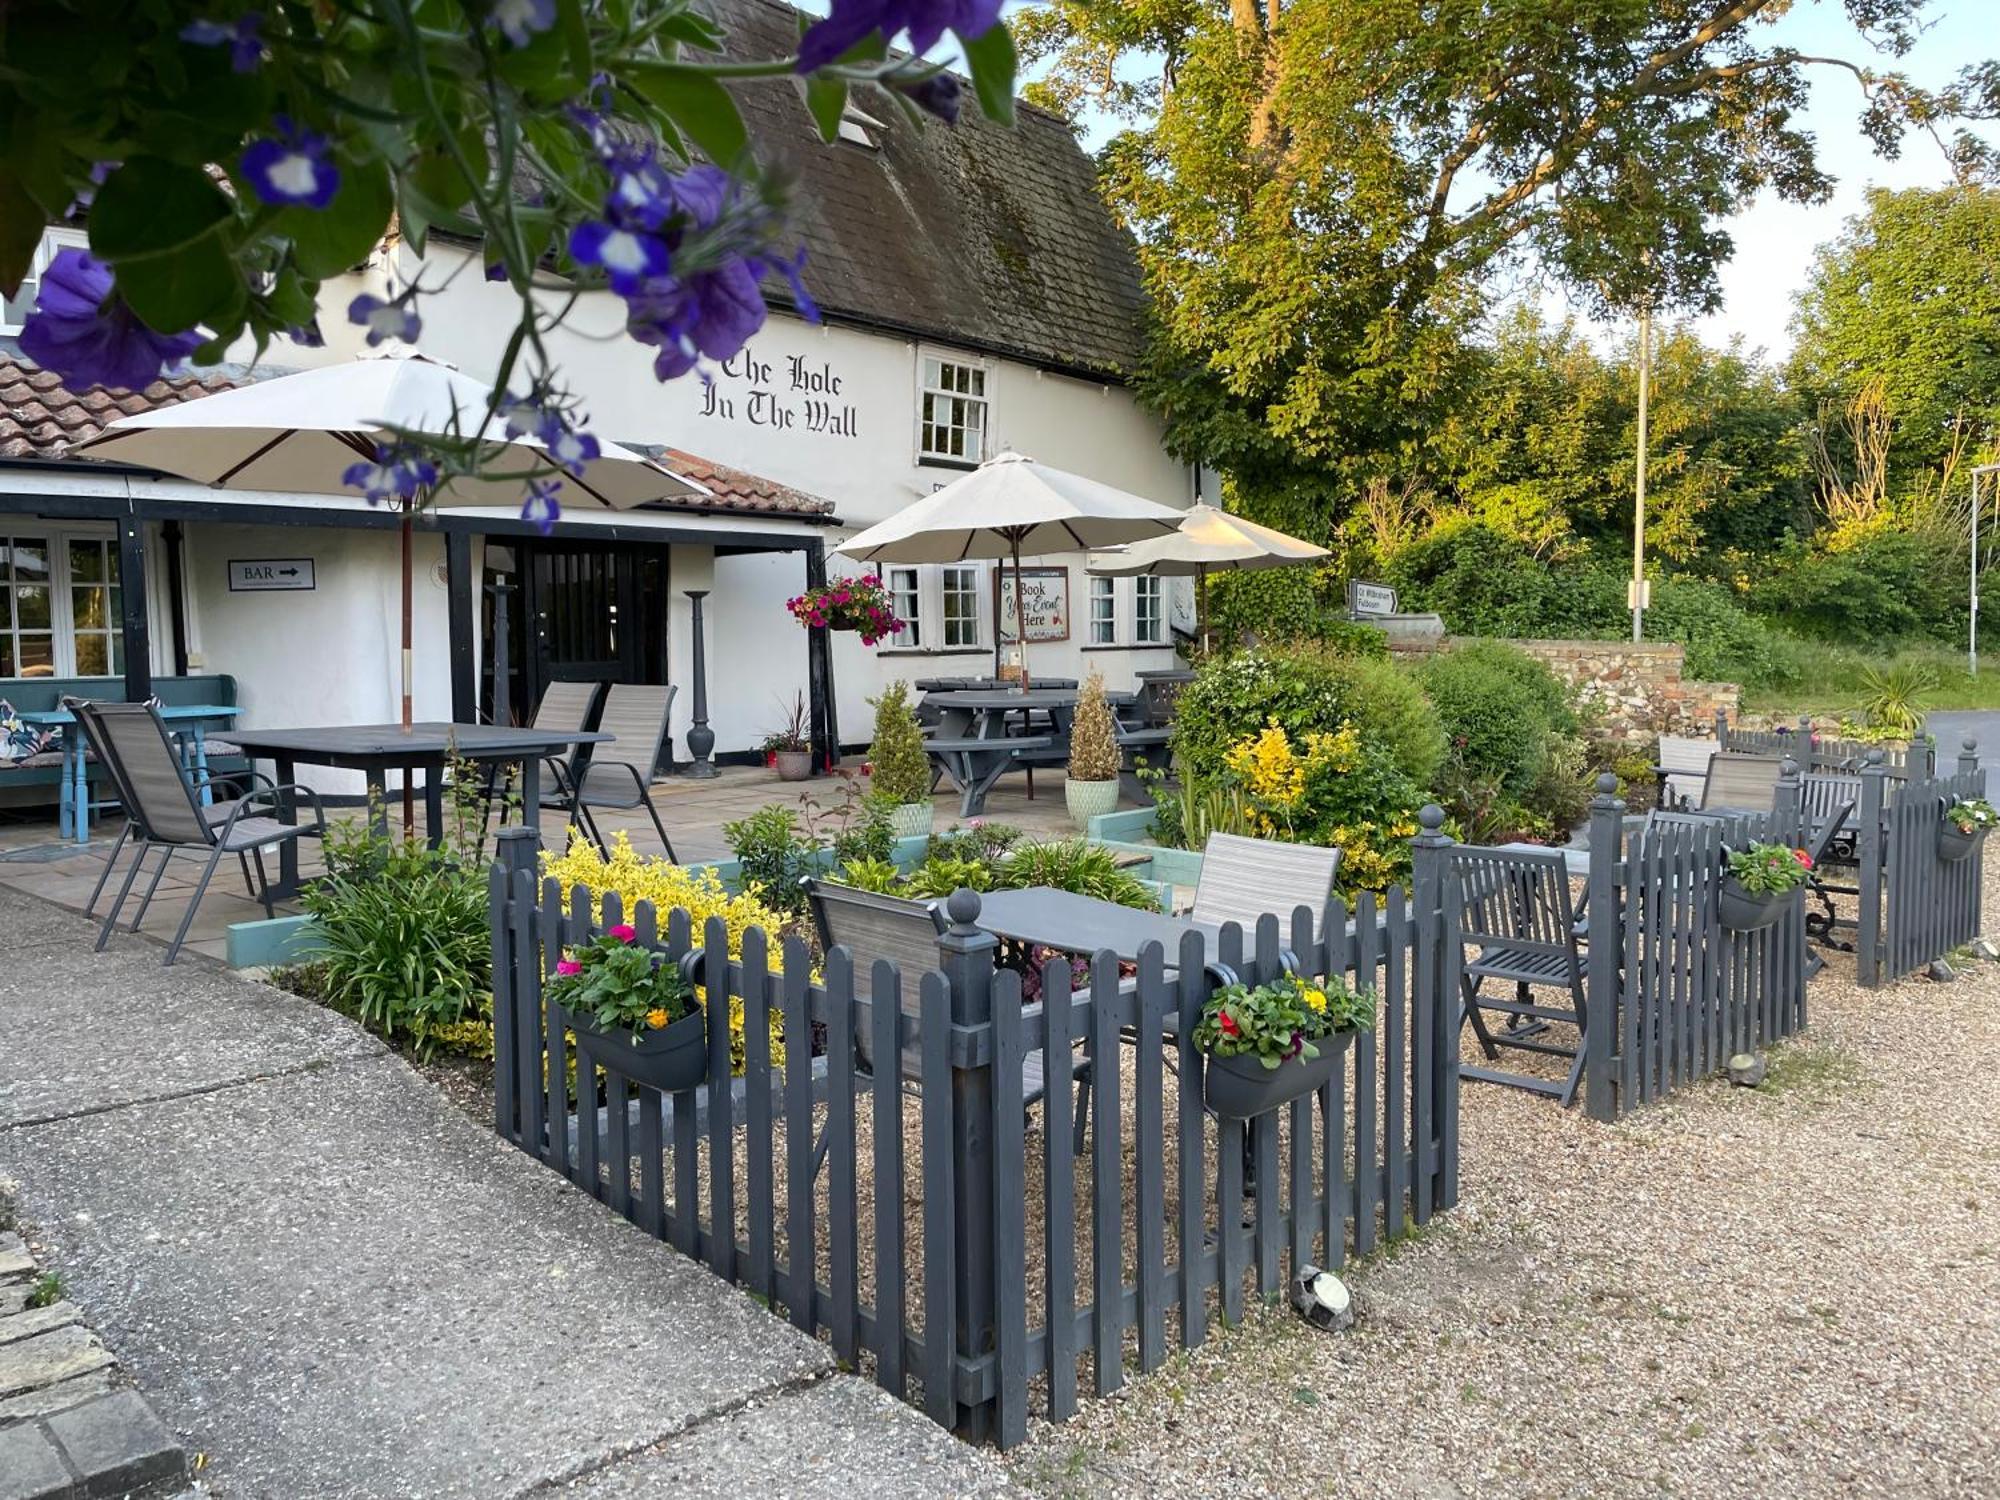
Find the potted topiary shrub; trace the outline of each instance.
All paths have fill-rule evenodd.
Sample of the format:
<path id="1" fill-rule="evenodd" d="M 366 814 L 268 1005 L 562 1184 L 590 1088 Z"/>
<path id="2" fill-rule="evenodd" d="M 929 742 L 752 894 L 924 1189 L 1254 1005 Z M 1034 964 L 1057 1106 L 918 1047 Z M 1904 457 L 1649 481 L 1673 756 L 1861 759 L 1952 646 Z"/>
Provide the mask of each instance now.
<path id="1" fill-rule="evenodd" d="M 1792 893 L 1807 884 L 1813 864 L 1807 851 L 1773 843 L 1759 843 L 1727 854 L 1728 869 L 1719 894 L 1719 917 L 1724 930 L 1746 934 L 1766 928 L 1778 922 Z"/>
<path id="2" fill-rule="evenodd" d="M 768 761 L 777 772 L 781 781 L 796 782 L 809 778 L 812 772 L 812 764 L 807 711 L 801 694 L 796 694 L 786 724 L 765 737 L 762 746 Z"/>
<path id="3" fill-rule="evenodd" d="M 1067 811 L 1079 828 L 1087 828 L 1089 818 L 1112 812 L 1117 806 L 1120 757 L 1112 718 L 1105 700 L 1101 674 L 1093 671 L 1082 687 L 1070 732 L 1070 759 L 1064 785 Z"/>
<path id="4" fill-rule="evenodd" d="M 932 815 L 930 765 L 919 726 L 908 701 L 906 683 L 895 681 L 875 701 L 876 717 L 874 740 L 870 750 L 871 790 L 890 805 L 890 824 L 897 837 L 918 837 L 930 832 Z"/>
<path id="5" fill-rule="evenodd" d="M 1352 990 L 1339 975 L 1320 982 L 1289 973 L 1252 989 L 1240 983 L 1219 988 L 1210 995 L 1192 1036 L 1196 1048 L 1205 1054 L 1204 1098 L 1219 1115 L 1248 1118 L 1268 1112 L 1318 1088 L 1331 1077 L 1356 1032 L 1374 1026 L 1375 1006 L 1373 992 Z"/>
<path id="6" fill-rule="evenodd" d="M 1969 857 L 1979 846 L 1988 831 L 2000 821 L 2000 812 L 1984 799 L 1969 798 L 1956 801 L 1946 808 L 1938 839 L 1938 858 L 1950 862 L 1957 862 Z"/>
<path id="7" fill-rule="evenodd" d="M 704 1015 L 683 972 L 664 954 L 638 943 L 635 929 L 627 925 L 615 925 L 595 938 L 563 953 L 544 995 L 566 1011 L 580 1050 L 589 1061 L 647 1086 L 670 1092 L 695 1088 L 707 1079 L 707 1054 Z"/>

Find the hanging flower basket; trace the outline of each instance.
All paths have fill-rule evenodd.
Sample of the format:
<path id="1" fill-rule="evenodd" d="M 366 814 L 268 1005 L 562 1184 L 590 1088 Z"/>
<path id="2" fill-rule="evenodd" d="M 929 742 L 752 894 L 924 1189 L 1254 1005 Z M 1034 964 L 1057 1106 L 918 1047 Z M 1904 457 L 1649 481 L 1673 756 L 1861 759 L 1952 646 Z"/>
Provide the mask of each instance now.
<path id="1" fill-rule="evenodd" d="M 1947 822 L 1940 829 L 1937 842 L 1937 857 L 1942 861 L 1956 863 L 1969 858 L 1984 840 L 1987 830 L 1983 827 L 1965 831 Z"/>
<path id="2" fill-rule="evenodd" d="M 637 1031 L 622 1028 L 600 1029 L 574 1014 L 568 1021 L 588 1061 L 641 1084 L 671 1093 L 698 1087 L 707 1081 L 708 1057 L 704 1010 L 697 1009 L 662 1028 Z"/>
<path id="3" fill-rule="evenodd" d="M 1752 892 L 1733 875 L 1724 878 L 1719 895 L 1719 915 L 1722 927 L 1728 932 L 1747 933 L 1762 930 L 1776 924 L 1783 915 L 1790 892 Z"/>
<path id="4" fill-rule="evenodd" d="M 1937 842 L 1937 855 L 1940 860 L 1955 863 L 1968 858 L 1979 846 L 1990 829 L 2000 822 L 2000 815 L 1988 801 L 1975 798 L 1961 798 L 1946 807 Z"/>
<path id="5" fill-rule="evenodd" d="M 859 633 L 866 646 L 902 633 L 906 624 L 896 616 L 892 599 L 877 573 L 854 578 L 836 579 L 787 600 L 787 608 L 803 626 Z"/>
<path id="6" fill-rule="evenodd" d="M 1350 1030 L 1319 1039 L 1314 1044 L 1319 1056 L 1307 1060 L 1302 1054 L 1280 1063 L 1275 1069 L 1266 1068 L 1258 1055 L 1209 1056 L 1204 1072 L 1204 1097 L 1207 1105 L 1219 1115 L 1248 1119 L 1271 1111 L 1317 1090 L 1333 1076 L 1355 1034 Z"/>

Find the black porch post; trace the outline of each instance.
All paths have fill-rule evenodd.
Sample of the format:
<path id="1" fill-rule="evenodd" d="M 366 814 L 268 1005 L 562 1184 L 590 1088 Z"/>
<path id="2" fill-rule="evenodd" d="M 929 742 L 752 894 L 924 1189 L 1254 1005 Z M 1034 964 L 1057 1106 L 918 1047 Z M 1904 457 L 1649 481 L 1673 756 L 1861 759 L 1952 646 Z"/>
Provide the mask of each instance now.
<path id="1" fill-rule="evenodd" d="M 119 518 L 119 578 L 121 598 L 121 623 L 125 695 L 128 702 L 145 702 L 153 693 L 145 577 L 144 528 L 139 518 L 128 514 Z"/>
<path id="2" fill-rule="evenodd" d="M 509 595 L 513 589 L 504 576 L 496 579 L 492 589 L 494 601 L 491 722 L 503 726 L 512 726 L 511 684 Z"/>
<path id="3" fill-rule="evenodd" d="M 835 703 L 829 632 L 823 627 L 807 627 L 808 701 L 812 728 L 811 735 L 815 771 L 830 771 L 840 758 L 839 735 Z M 823 543 L 815 539 L 806 547 L 806 581 L 809 589 L 823 587 L 828 580 Z"/>
<path id="4" fill-rule="evenodd" d="M 686 739 L 691 761 L 684 774 L 693 779 L 713 778 L 718 774 L 711 757 L 716 737 L 708 723 L 703 602 L 709 590 L 685 591 L 691 605 L 692 721 Z"/>
<path id="5" fill-rule="evenodd" d="M 472 536 L 467 533 L 452 531 L 445 533 L 446 568 L 448 597 L 448 624 L 453 720 L 460 723 L 478 722 L 478 700 L 475 631 L 476 602 L 472 582 Z"/>

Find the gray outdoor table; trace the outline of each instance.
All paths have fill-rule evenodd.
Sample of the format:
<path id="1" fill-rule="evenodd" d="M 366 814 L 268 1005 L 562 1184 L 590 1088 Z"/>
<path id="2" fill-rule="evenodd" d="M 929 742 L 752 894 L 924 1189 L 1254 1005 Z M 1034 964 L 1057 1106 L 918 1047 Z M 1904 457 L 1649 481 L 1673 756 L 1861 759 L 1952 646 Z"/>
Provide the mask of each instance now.
<path id="1" fill-rule="evenodd" d="M 1143 911 L 1088 896 L 1052 888 L 1035 887 L 982 894 L 979 926 L 995 935 L 1023 943 L 1087 955 L 1108 948 L 1124 961 L 1135 961 L 1144 943 L 1159 940 L 1165 949 L 1169 968 L 1175 965 L 1182 936 L 1191 930 L 1203 935 L 1207 957 L 1213 959 L 1220 934 L 1218 926 L 1164 913 Z"/>
<path id="2" fill-rule="evenodd" d="M 442 771 L 451 760 L 518 765 L 523 809 L 540 809 L 540 761 L 578 745 L 611 741 L 615 736 L 597 732 L 550 731 L 497 725 L 424 722 L 405 729 L 399 724 L 231 731 L 230 739 L 248 756 L 273 760 L 278 785 L 292 785 L 298 764 L 362 770 L 375 806 L 378 826 L 386 831 L 385 787 L 388 770 L 423 771 L 427 830 L 434 848 L 442 838 Z M 280 848 L 280 874 L 273 891 L 274 898 L 295 894 L 298 887 L 297 840 L 289 840 Z M 296 819 L 289 797 L 281 799 L 278 816 L 287 823 Z"/>
<path id="3" fill-rule="evenodd" d="M 961 817 L 979 816 L 994 782 L 1020 762 L 1021 752 L 1057 752 L 1058 745 L 1067 745 L 1070 721 L 1080 696 L 1080 689 L 1031 689 L 1021 690 L 959 690 L 927 694 L 925 702 L 941 712 L 939 732 L 927 742 L 927 750 L 953 785 L 962 792 Z M 1027 720 L 1036 711 L 1047 713 L 1055 730 L 1049 734 L 1010 734 L 1010 719 L 1018 712 Z M 1106 693 L 1107 703 L 1129 702 L 1134 696 L 1128 693 Z"/>

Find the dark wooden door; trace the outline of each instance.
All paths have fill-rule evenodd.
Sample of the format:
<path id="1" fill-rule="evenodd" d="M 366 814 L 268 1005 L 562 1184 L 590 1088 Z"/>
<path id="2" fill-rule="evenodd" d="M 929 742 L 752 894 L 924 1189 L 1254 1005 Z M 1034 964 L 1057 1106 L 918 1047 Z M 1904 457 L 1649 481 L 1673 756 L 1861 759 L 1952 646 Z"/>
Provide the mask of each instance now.
<path id="1" fill-rule="evenodd" d="M 625 547 L 611 548 L 552 545 L 526 548 L 524 572 L 527 698 L 517 711 L 526 719 L 548 683 L 556 681 L 664 682 L 666 549 Z"/>

